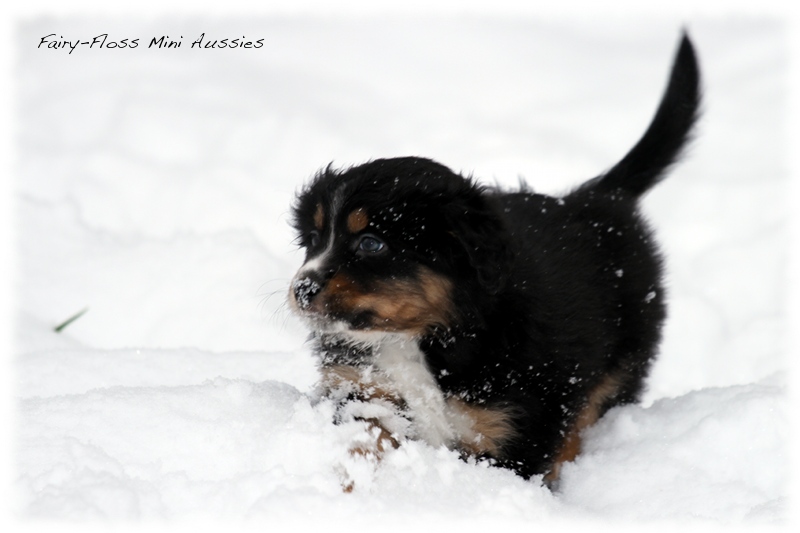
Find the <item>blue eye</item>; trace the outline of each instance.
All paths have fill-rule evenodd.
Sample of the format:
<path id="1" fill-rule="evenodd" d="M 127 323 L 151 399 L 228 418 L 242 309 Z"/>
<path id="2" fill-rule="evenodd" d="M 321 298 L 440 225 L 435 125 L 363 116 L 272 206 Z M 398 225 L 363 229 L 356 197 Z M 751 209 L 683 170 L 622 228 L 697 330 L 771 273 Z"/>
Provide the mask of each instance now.
<path id="1" fill-rule="evenodd" d="M 320 236 L 319 232 L 315 230 L 316 231 L 313 231 L 309 234 L 308 241 L 311 247 L 315 247 L 319 245 L 320 241 Z"/>
<path id="2" fill-rule="evenodd" d="M 379 239 L 373 236 L 369 235 L 364 235 L 361 239 L 358 244 L 358 250 L 370 254 L 375 254 L 380 252 L 385 249 L 385 244 Z"/>

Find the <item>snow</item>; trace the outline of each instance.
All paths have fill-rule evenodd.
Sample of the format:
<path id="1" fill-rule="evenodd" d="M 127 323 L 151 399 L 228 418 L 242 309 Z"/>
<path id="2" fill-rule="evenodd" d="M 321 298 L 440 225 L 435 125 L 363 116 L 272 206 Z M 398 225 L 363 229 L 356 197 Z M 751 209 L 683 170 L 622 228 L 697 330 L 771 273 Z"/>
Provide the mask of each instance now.
<path id="1" fill-rule="evenodd" d="M 18 24 L 16 62 L 16 177 L 13 183 L 16 255 L 14 349 L 14 510 L 19 520 L 185 523 L 216 518 L 319 523 L 331 529 L 348 524 L 460 524 L 463 528 L 523 524 L 690 524 L 728 526 L 785 523 L 789 509 L 786 301 L 789 175 L 782 115 L 787 107 L 787 26 L 772 18 L 592 20 L 525 17 L 409 16 L 322 17 L 277 15 L 263 18 L 37 18 Z M 705 78 L 705 113 L 688 160 L 645 199 L 642 209 L 653 223 L 667 258 L 669 311 L 662 349 L 642 404 L 615 409 L 586 433 L 585 452 L 564 470 L 561 486 L 555 493 L 503 470 L 460 460 L 454 452 L 413 441 L 388 454 L 380 466 L 347 456 L 348 444 L 365 435 L 359 423 L 332 424 L 332 405 L 313 396 L 316 372 L 303 327 L 288 311 L 284 295 L 302 258 L 292 243 L 287 213 L 296 190 L 321 166 L 355 164 L 377 156 L 424 155 L 488 182 L 514 186 L 521 174 L 536 191 L 559 193 L 615 163 L 641 134 L 656 106 L 683 23 L 695 41 Z M 136 50 L 36 50 L 40 37 L 53 32 L 72 40 L 107 33 L 114 38 L 141 38 Z M 202 33 L 208 38 L 264 38 L 259 50 L 190 50 L 189 43 Z M 146 49 L 150 37 L 184 35 L 180 50 Z M 85 308 L 87 312 L 57 335 L 52 329 Z M 340 490 L 344 474 L 356 483 L 351 495 Z"/>

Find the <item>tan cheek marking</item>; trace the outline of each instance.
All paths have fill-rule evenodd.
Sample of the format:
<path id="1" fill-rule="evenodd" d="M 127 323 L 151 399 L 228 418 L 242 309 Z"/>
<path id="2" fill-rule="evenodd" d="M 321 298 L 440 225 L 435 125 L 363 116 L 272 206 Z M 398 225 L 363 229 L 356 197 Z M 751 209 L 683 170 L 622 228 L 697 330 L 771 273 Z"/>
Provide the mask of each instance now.
<path id="1" fill-rule="evenodd" d="M 354 234 L 359 232 L 366 228 L 369 222 L 369 219 L 366 212 L 363 208 L 358 208 L 350 213 L 347 218 L 347 228 L 350 233 Z"/>
<path id="2" fill-rule="evenodd" d="M 358 284 L 346 275 L 338 273 L 328 281 L 324 289 L 313 301 L 313 306 L 316 311 L 324 313 L 330 311 L 340 311 L 345 312 L 359 310 L 357 303 L 358 299 L 362 292 Z"/>
<path id="3" fill-rule="evenodd" d="M 407 331 L 416 334 L 423 334 L 431 327 L 435 325 L 446 327 L 450 324 L 454 313 L 451 298 L 452 285 L 450 281 L 425 267 L 419 267 L 417 280 L 401 280 L 383 283 L 372 292 L 363 296 L 361 305 L 371 310 L 376 316 L 376 325 L 391 330 Z"/>
<path id="4" fill-rule="evenodd" d="M 446 325 L 454 315 L 453 304 L 451 297 L 452 293 L 452 282 L 445 277 L 441 276 L 426 268 L 421 268 L 419 274 L 422 290 L 431 309 L 436 309 L 438 314 L 441 315 L 443 323 Z"/>
<path id="5" fill-rule="evenodd" d="M 471 424 L 472 434 L 464 436 L 459 444 L 462 450 L 473 455 L 487 454 L 494 457 L 502 457 L 502 446 L 507 442 L 515 437 L 516 433 L 513 423 L 513 416 L 510 409 L 489 408 L 471 404 L 456 398 L 449 398 L 447 402 L 449 407 L 462 415 L 467 417 Z"/>
<path id="6" fill-rule="evenodd" d="M 450 281 L 424 267 L 420 267 L 417 278 L 410 280 L 388 280 L 374 284 L 368 292 L 346 275 L 339 273 L 330 280 L 324 290 L 314 301 L 314 307 L 319 312 L 333 311 L 348 312 L 358 312 L 369 311 L 374 315 L 373 326 L 377 329 L 387 331 L 402 331 L 417 335 L 425 334 L 431 326 L 438 325 L 447 328 L 454 314 L 451 298 L 452 285 Z"/>
<path id="7" fill-rule="evenodd" d="M 322 204 L 318 204 L 313 219 L 316 230 L 322 230 L 324 225 L 324 215 L 325 217 L 324 210 Z"/>
<path id="8" fill-rule="evenodd" d="M 618 392 L 620 385 L 619 379 L 614 375 L 609 375 L 589 393 L 585 406 L 578 414 L 564 440 L 550 472 L 544 476 L 544 481 L 549 484 L 558 480 L 563 463 L 574 461 L 581 449 L 581 438 L 580 433 L 586 428 L 594 424 L 600 418 L 604 403 Z"/>

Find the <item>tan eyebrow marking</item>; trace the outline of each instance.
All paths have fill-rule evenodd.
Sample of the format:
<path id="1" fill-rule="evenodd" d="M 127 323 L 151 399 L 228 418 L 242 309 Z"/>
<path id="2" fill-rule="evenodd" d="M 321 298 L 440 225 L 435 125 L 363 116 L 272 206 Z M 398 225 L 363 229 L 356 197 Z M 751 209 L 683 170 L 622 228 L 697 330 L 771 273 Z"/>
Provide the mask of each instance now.
<path id="1" fill-rule="evenodd" d="M 317 230 L 322 230 L 324 223 L 324 211 L 323 207 L 321 203 L 319 203 L 315 212 L 313 220 L 315 226 Z"/>
<path id="2" fill-rule="evenodd" d="M 369 222 L 369 219 L 366 212 L 363 208 L 358 208 L 350 213 L 347 218 L 347 228 L 350 233 L 356 233 L 366 228 Z"/>

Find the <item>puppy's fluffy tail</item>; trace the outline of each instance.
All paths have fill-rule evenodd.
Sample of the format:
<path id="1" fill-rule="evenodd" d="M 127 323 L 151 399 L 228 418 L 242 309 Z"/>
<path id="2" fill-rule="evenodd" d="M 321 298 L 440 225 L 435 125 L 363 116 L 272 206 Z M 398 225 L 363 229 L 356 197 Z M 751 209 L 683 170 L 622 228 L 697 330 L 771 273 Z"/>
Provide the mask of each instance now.
<path id="1" fill-rule="evenodd" d="M 670 166 L 678 160 L 684 147 L 690 138 L 691 131 L 698 118 L 701 98 L 699 69 L 693 45 L 684 30 L 672 68 L 668 84 L 657 111 L 648 128 L 640 140 L 618 163 L 605 173 L 583 184 L 578 190 L 590 189 L 600 192 L 623 191 L 638 197 L 660 181 Z"/>

